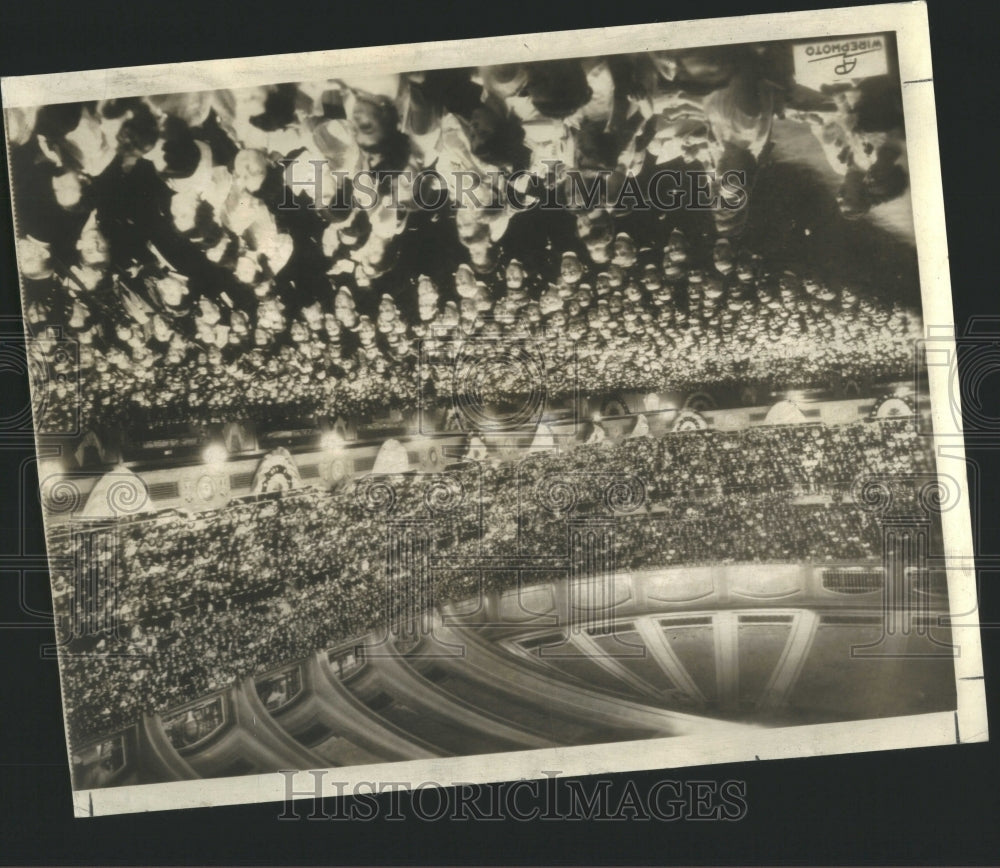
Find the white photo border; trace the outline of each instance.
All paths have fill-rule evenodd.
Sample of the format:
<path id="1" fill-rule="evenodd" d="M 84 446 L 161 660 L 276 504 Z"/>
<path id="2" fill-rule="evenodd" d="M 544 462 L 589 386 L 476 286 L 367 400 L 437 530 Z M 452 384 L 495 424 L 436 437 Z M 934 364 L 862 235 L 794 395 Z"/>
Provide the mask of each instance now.
<path id="1" fill-rule="evenodd" d="M 903 101 L 925 334 L 954 360 L 956 351 L 926 4 L 915 2 L 451 41 L 3 78 L 0 83 L 4 108 L 303 81 L 328 77 L 329 70 L 389 73 L 468 66 L 479 61 L 495 64 L 703 46 L 895 32 Z M 704 735 L 328 769 L 323 777 L 324 795 L 377 790 L 379 782 L 436 782 L 443 786 L 567 776 L 672 768 L 708 764 L 827 755 L 987 741 L 988 733 L 969 497 L 962 431 L 953 409 L 959 406 L 949 369 L 928 365 L 936 457 L 957 462 L 961 503 L 941 514 L 953 635 L 961 653 L 955 659 L 957 711 L 829 724 L 745 730 L 737 742 Z M 76 817 L 286 800 L 289 778 L 277 773 L 73 791 Z M 304 769 L 294 777 L 295 798 L 311 798 L 317 780 Z"/>

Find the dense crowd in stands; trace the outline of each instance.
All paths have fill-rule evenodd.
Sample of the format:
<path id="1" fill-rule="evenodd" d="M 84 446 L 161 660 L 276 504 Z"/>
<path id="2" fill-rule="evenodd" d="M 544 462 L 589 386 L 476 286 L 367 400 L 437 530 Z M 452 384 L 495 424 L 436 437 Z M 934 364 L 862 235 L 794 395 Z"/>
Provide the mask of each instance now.
<path id="1" fill-rule="evenodd" d="M 907 180 L 890 143 L 901 127 L 898 91 L 885 76 L 830 95 L 807 92 L 793 80 L 788 46 L 764 45 L 665 52 L 190 93 L 8 110 L 7 119 L 25 310 L 38 372 L 44 429 L 120 424 L 122 420 L 210 422 L 313 414 L 356 416 L 377 407 L 413 405 L 418 391 L 451 394 L 445 365 L 423 369 L 430 382 L 420 384 L 414 370 L 419 342 L 444 335 L 543 335 L 547 391 L 685 388 L 723 382 L 823 386 L 832 378 L 892 376 L 906 370 L 919 319 L 891 301 L 864 298 L 858 287 L 832 286 L 753 256 L 739 241 L 776 114 L 813 125 L 845 180 L 844 207 L 851 214 L 901 192 Z M 644 209 L 629 188 L 646 195 L 658 171 L 708 171 L 711 211 Z M 430 191 L 400 178 L 433 169 L 445 208 L 426 208 Z M 720 180 L 728 172 L 738 173 L 742 207 L 721 207 Z M 605 177 L 609 193 L 590 203 L 574 198 L 575 177 L 590 183 Z M 653 185 L 660 201 L 689 190 L 680 174 Z M 382 173 L 366 195 L 359 172 Z M 494 393 L 521 386 L 493 382 Z"/>
<path id="2" fill-rule="evenodd" d="M 63 658 L 66 711 L 73 739 L 85 740 L 127 724 L 144 712 L 157 712 L 373 629 L 409 594 L 422 595 L 402 577 L 390 589 L 385 575 L 386 518 L 431 517 L 432 554 L 450 567 L 433 573 L 434 602 L 444 603 L 514 586 L 517 574 L 501 567 L 519 544 L 521 556 L 558 557 L 566 551 L 565 512 L 615 515 L 615 559 L 620 568 L 637 569 L 706 562 L 860 560 L 881 555 L 881 536 L 874 512 L 859 505 L 851 482 L 867 474 L 894 474 L 910 492 L 932 473 L 932 456 L 910 420 L 898 419 L 833 427 L 801 426 L 730 432 L 706 431 L 583 446 L 565 453 L 537 453 L 518 463 L 464 464 L 442 475 L 406 475 L 367 479 L 329 491 L 309 488 L 232 503 L 223 509 L 187 516 L 171 512 L 99 532 L 117 535 L 119 573 L 99 623 L 117 625 L 120 641 L 109 631 L 70 636 L 71 613 L 87 602 L 77 598 L 71 571 L 74 559 L 68 535 L 50 540 L 58 624 L 69 653 Z M 373 482 L 393 487 L 391 496 L 365 488 Z M 624 482 L 628 490 L 608 497 L 608 486 Z M 553 495 L 553 480 L 563 487 Z"/>
<path id="3" fill-rule="evenodd" d="M 38 427 L 42 432 L 325 416 L 351 419 L 453 396 L 455 361 L 465 359 L 475 400 L 488 405 L 543 385 L 549 396 L 764 385 L 792 389 L 908 375 L 920 316 L 872 287 L 833 285 L 800 264 L 765 260 L 743 241 L 777 117 L 810 125 L 842 182 L 839 210 L 852 217 L 905 191 L 900 90 L 888 75 L 827 93 L 808 92 L 794 80 L 789 46 L 771 43 L 367 77 L 12 109 L 5 116 Z M 50 539 L 57 618 L 68 652 L 62 660 L 67 718 L 74 741 L 91 738 L 368 630 L 424 592 L 384 582 L 385 519 L 349 486 L 246 500 L 194 516 L 166 513 L 113 528 L 117 559 L 97 546 L 103 574 L 115 570 L 115 592 L 81 599 L 82 564 L 65 536 Z M 628 569 L 701 562 L 867 558 L 879 551 L 878 525 L 848 494 L 850 481 L 866 469 L 903 474 L 928 470 L 926 450 L 904 423 L 697 433 L 592 445 L 511 464 L 465 465 L 429 496 L 426 476 L 396 478 L 392 516 L 435 514 L 433 550 L 457 568 L 435 575 L 433 593 L 440 603 L 511 586 L 511 573 L 471 565 L 511 553 L 548 557 L 566 549 L 560 505 L 616 515 L 616 561 Z M 476 352 L 495 359 L 505 343 L 527 351 L 539 364 L 480 366 Z M 705 178 L 709 209 L 642 207 L 694 195 Z M 464 497 L 482 503 L 484 524 L 458 504 Z M 101 632 L 78 629 L 89 618 Z"/>

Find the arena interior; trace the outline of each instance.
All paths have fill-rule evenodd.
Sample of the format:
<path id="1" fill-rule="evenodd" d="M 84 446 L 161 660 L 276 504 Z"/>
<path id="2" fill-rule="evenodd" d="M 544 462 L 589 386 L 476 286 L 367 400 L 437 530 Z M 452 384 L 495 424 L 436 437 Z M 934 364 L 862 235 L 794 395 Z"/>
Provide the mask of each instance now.
<path id="1" fill-rule="evenodd" d="M 787 43 L 763 44 L 570 60 L 120 99 L 8 111 L 7 123 L 36 427 L 44 450 L 39 461 L 67 724 L 76 789 L 643 739 L 922 713 L 956 707 L 944 572 L 933 565 L 942 545 L 926 383 L 918 349 L 923 332 L 899 87 L 893 71 L 818 90 L 798 80 Z M 711 207 L 660 207 L 641 198 L 667 179 L 675 203 L 706 177 Z M 722 206 L 715 180 L 732 171 L 741 179 L 739 207 Z M 607 182 L 603 199 L 583 204 L 568 194 L 579 180 Z"/>

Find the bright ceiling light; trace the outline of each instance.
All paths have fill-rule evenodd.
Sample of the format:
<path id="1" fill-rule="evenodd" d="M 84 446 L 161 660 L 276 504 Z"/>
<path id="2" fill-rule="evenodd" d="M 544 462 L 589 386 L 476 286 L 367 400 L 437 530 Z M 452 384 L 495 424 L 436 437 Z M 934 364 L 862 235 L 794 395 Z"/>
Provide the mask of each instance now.
<path id="1" fill-rule="evenodd" d="M 225 463 L 228 458 L 228 453 L 224 445 L 220 443 L 212 443 L 205 447 L 203 454 L 204 462 L 209 465 L 216 465 Z"/>

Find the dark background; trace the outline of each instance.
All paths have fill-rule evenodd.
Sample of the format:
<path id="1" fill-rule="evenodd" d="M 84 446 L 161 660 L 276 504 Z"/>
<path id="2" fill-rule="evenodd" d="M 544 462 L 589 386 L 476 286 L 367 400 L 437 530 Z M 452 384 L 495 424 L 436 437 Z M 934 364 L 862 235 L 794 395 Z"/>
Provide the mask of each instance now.
<path id="1" fill-rule="evenodd" d="M 746 780 L 749 813 L 741 822 L 418 822 L 277 822 L 280 805 L 266 804 L 74 820 L 55 662 L 42 660 L 39 648 L 53 636 L 19 605 L 19 586 L 29 607 L 48 607 L 40 516 L 30 494 L 35 479 L 30 421 L 10 421 L 28 402 L 23 364 L 9 348 L 20 340 L 19 304 L 4 162 L 0 208 L 0 427 L 0 630 L 0 863 L 77 864 L 502 864 L 943 863 L 996 864 L 1000 851 L 996 770 L 1000 769 L 1000 747 L 985 744 L 685 769 L 632 775 L 643 794 L 656 780 Z M 0 75 L 14 75 L 604 26 L 834 6 L 816 2 L 705 2 L 564 4 L 506 0 L 502 3 L 351 3 L 178 0 L 159 4 L 46 1 L 5 3 L 0 30 Z M 931 0 L 929 8 L 955 316 L 960 333 L 972 316 L 1000 316 L 996 281 L 997 113 L 996 30 L 973 4 Z M 998 684 L 1000 536 L 995 526 L 1000 425 L 996 437 L 967 449 L 980 477 L 973 484 L 977 552 L 999 566 L 981 574 L 980 620 L 988 625 L 983 632 L 987 688 Z M 1000 368 L 980 384 L 981 416 L 1000 419 Z M 626 777 L 616 776 L 611 801 L 620 796 Z"/>

